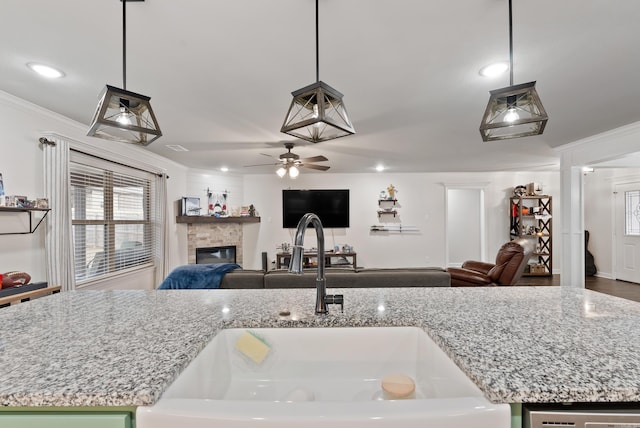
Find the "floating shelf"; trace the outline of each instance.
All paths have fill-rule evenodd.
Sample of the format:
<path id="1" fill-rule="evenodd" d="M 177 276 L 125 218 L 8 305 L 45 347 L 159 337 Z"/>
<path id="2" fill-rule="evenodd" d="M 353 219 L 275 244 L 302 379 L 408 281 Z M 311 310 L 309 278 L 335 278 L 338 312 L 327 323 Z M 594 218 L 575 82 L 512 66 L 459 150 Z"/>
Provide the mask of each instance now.
<path id="1" fill-rule="evenodd" d="M 393 203 L 391 204 L 396 205 L 397 201 L 397 199 L 379 199 L 378 202 L 379 205 L 382 205 L 384 203 Z"/>
<path id="2" fill-rule="evenodd" d="M 373 225 L 370 227 L 370 231 L 373 232 L 419 232 L 419 230 L 416 226 L 412 226 L 397 224 L 388 224 L 384 225 Z"/>
<path id="3" fill-rule="evenodd" d="M 31 208 L 9 207 L 0 207 L 0 212 L 27 213 L 28 213 L 29 217 L 29 231 L 19 232 L 8 232 L 0 233 L 0 235 L 27 234 L 31 234 L 35 232 L 35 231 L 43 221 L 51 209 L 47 208 Z M 37 222 L 34 227 L 34 222 L 33 213 L 36 212 L 41 212 L 42 216 Z"/>
<path id="4" fill-rule="evenodd" d="M 261 218 L 256 216 L 236 217 L 226 217 L 204 216 L 176 216 L 176 223 L 186 223 L 190 224 L 201 223 L 259 223 Z"/>

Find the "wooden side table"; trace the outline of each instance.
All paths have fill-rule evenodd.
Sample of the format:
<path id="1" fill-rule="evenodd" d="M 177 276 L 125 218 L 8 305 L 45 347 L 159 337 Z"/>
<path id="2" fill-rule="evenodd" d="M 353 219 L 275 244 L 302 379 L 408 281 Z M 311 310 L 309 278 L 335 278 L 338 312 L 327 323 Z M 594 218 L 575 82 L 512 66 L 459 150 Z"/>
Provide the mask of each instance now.
<path id="1" fill-rule="evenodd" d="M 344 252 L 342 253 L 329 252 L 325 253 L 326 266 L 331 266 L 331 258 L 351 258 L 353 263 L 349 264 L 355 268 L 356 268 L 357 264 L 357 253 L 353 252 Z M 287 267 L 289 262 L 288 261 L 291 257 L 291 253 L 276 253 L 276 269 L 280 269 L 283 267 Z M 304 253 L 303 256 L 306 259 L 317 258 L 317 253 Z M 304 267 L 311 267 L 311 265 L 308 265 Z"/>
<path id="2" fill-rule="evenodd" d="M 21 293 L 18 293 L 0 298 L 0 308 L 6 306 L 10 306 L 10 305 L 28 301 L 32 298 L 35 298 L 50 294 L 59 293 L 61 289 L 61 286 L 53 286 L 51 287 L 47 287 Z"/>

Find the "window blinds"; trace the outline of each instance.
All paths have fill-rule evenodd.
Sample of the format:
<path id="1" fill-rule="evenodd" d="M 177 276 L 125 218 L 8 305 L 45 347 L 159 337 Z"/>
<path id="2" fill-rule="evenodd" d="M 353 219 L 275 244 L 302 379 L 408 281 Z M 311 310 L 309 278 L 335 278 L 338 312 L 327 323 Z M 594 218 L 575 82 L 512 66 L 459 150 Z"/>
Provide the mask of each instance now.
<path id="1" fill-rule="evenodd" d="M 153 174 L 124 166 L 77 152 L 72 152 L 70 168 L 72 225 L 75 265 L 75 277 L 78 284 L 97 279 L 130 269 L 151 266 L 153 262 L 154 229 L 152 225 L 151 200 L 152 185 L 155 178 Z"/>

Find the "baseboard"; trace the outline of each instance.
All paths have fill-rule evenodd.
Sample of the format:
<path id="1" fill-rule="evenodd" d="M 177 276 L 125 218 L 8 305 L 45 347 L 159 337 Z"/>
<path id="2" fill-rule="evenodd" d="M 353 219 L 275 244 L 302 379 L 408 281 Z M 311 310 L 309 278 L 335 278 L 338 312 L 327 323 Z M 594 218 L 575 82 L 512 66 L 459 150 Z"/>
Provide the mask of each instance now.
<path id="1" fill-rule="evenodd" d="M 615 280 L 615 279 L 612 274 L 608 273 L 599 272 L 595 272 L 597 273 L 593 276 L 605 279 Z"/>

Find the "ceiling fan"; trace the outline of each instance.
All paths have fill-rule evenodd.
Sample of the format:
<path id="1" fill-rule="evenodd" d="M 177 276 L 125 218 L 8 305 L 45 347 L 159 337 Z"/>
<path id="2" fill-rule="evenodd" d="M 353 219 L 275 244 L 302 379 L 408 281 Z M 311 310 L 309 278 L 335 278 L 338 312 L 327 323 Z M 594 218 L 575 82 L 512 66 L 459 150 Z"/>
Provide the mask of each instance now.
<path id="1" fill-rule="evenodd" d="M 245 165 L 245 167 L 250 167 L 272 165 L 280 166 L 276 172 L 281 178 L 288 174 L 292 178 L 298 177 L 299 172 L 299 167 L 324 171 L 329 170 L 329 166 L 314 164 L 317 162 L 329 161 L 325 156 L 320 155 L 301 159 L 300 156 L 291 151 L 295 145 L 292 143 L 285 143 L 284 145 L 288 152 L 279 155 L 279 162 L 273 163 L 249 165 Z"/>

